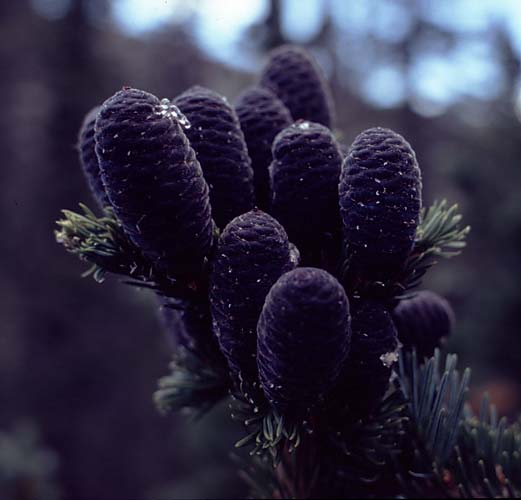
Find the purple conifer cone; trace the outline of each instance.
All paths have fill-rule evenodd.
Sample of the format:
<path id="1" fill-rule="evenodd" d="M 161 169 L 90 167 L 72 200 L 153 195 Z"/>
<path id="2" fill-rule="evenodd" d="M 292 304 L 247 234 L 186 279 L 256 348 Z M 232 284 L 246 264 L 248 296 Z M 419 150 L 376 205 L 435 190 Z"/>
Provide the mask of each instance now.
<path id="1" fill-rule="evenodd" d="M 254 205 L 253 171 L 243 133 L 236 113 L 224 97 L 213 91 L 199 86 L 193 86 L 174 99 L 174 103 L 188 119 L 190 126 L 185 132 L 203 170 L 204 176 L 210 190 L 210 199 L 213 217 L 218 226 L 222 228 L 235 217 L 252 209 Z"/>
<path id="2" fill-rule="evenodd" d="M 80 161 L 82 168 L 90 189 L 98 205 L 102 208 L 110 205 L 101 177 L 99 165 L 95 150 L 94 128 L 96 119 L 101 106 L 96 106 L 86 115 L 80 129 L 78 140 L 78 146 Z"/>
<path id="3" fill-rule="evenodd" d="M 393 365 L 397 360 L 397 351 L 399 344 L 396 329 L 390 314 L 385 308 L 383 304 L 377 301 L 368 300 L 364 301 L 357 301 L 352 304 L 352 318 L 351 327 L 352 333 L 350 354 L 340 378 L 339 388 L 334 392 L 343 400 L 347 400 L 351 409 L 359 414 L 366 414 L 375 409 L 388 388 Z"/>
<path id="4" fill-rule="evenodd" d="M 183 117 L 175 107 L 144 91 L 129 88 L 125 88 L 104 102 L 97 119 L 95 129 L 96 149 L 103 181 L 109 199 L 125 231 L 131 240 L 158 269 L 172 276 L 188 278 L 197 275 L 212 247 L 213 227 L 207 186 L 200 166 L 182 128 Z"/>
<path id="5" fill-rule="evenodd" d="M 290 246 L 285 230 L 274 218 L 257 208 L 236 218 L 228 224 L 219 239 L 210 279 L 210 301 L 214 327 L 221 350 L 225 356 L 236 381 L 240 379 L 249 382 L 255 381 L 257 377 L 256 356 L 256 332 L 257 322 L 267 294 L 271 287 L 280 276 L 295 266 L 294 253 Z"/>
<path id="6" fill-rule="evenodd" d="M 276 282 L 269 292 L 258 323 L 258 350 L 257 359 L 261 384 L 267 398 L 275 408 L 284 413 L 300 413 L 321 402 L 334 385 L 349 352 L 350 332 L 349 302 L 343 288 L 335 278 L 327 272 L 319 268 L 301 267 L 285 274 Z"/>
<path id="7" fill-rule="evenodd" d="M 391 130 L 377 127 L 369 129 L 360 134 L 352 144 L 348 157 L 344 160 L 339 188 L 341 214 L 343 221 L 345 242 L 351 271 L 363 278 L 385 280 L 395 275 L 403 266 L 410 253 L 414 243 L 421 207 L 421 175 L 414 151 L 404 138 Z"/>
<path id="8" fill-rule="evenodd" d="M 272 90 L 286 106 L 289 110 L 294 120 L 302 119 L 317 122 L 329 127 L 333 126 L 333 115 L 332 102 L 329 88 L 318 65 L 308 52 L 296 46 L 284 45 L 273 50 L 266 65 L 261 73 L 260 84 Z"/>
<path id="9" fill-rule="evenodd" d="M 434 292 L 426 290 L 418 292 L 413 298 L 401 300 L 393 312 L 393 319 L 397 329 L 399 338 L 405 349 L 410 350 L 415 348 L 420 358 L 432 356 L 436 347 L 440 347 L 442 340 L 450 335 L 454 322 L 454 313 L 448 301 Z"/>
<path id="10" fill-rule="evenodd" d="M 270 184 L 268 168 L 272 159 L 272 144 L 275 137 L 280 131 L 291 124 L 293 120 L 289 111 L 273 92 L 265 88 L 259 87 L 252 87 L 243 92 L 238 99 L 235 107 L 247 145 L 254 172 L 255 196 L 256 206 L 263 210 L 269 210 L 270 195 Z"/>
<path id="11" fill-rule="evenodd" d="M 321 124 L 305 121 L 299 121 L 278 134 L 273 144 L 273 161 L 270 167 L 272 190 L 272 198 L 271 213 L 285 228 L 291 241 L 295 243 L 303 255 L 304 265 L 317 262 L 309 256 L 320 251 L 325 240 L 329 238 L 339 244 L 341 229 L 338 195 L 338 186 L 342 162 L 342 157 L 337 144 L 330 130 Z"/>

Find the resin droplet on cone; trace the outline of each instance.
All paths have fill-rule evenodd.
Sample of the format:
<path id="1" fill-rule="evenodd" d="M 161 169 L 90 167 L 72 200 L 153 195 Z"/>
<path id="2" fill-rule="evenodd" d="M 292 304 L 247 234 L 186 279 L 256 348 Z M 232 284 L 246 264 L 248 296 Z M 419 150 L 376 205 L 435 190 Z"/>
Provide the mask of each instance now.
<path id="1" fill-rule="evenodd" d="M 343 164 L 339 188 L 340 206 L 344 229 L 344 235 L 350 272 L 363 279 L 386 280 L 395 276 L 401 270 L 413 247 L 421 208 L 421 176 L 415 154 L 408 142 L 400 135 L 388 129 L 380 128 L 371 128 L 362 133 L 355 139 Z"/>
<path id="2" fill-rule="evenodd" d="M 80 161 L 82 168 L 90 189 L 98 205 L 102 208 L 110 205 L 102 180 L 97 156 L 95 150 L 95 143 L 94 132 L 95 123 L 100 107 L 96 105 L 85 117 L 80 130 L 78 140 L 78 145 Z"/>
<path id="3" fill-rule="evenodd" d="M 416 349 L 419 358 L 432 356 L 436 348 L 441 346 L 442 341 L 450 335 L 454 322 L 454 313 L 448 301 L 434 292 L 425 290 L 417 293 L 412 298 L 402 300 L 393 311 L 393 319 L 397 329 L 399 338 L 405 349 L 409 350 Z"/>
<path id="4" fill-rule="evenodd" d="M 190 126 L 185 132 L 195 152 L 210 190 L 210 198 L 213 217 L 218 227 L 222 228 L 235 217 L 252 209 L 254 205 L 253 171 L 243 133 L 240 127 L 237 115 L 226 99 L 214 91 L 198 86 L 194 86 L 175 98 L 173 102 L 188 119 Z"/>
<path id="5" fill-rule="evenodd" d="M 333 113 L 329 88 L 320 68 L 308 52 L 296 46 L 286 45 L 273 50 L 270 54 L 268 61 L 261 74 L 260 84 L 272 90 L 286 106 L 289 110 L 294 120 L 302 119 L 317 122 L 329 127 L 333 126 Z"/>
<path id="6" fill-rule="evenodd" d="M 257 378 L 256 355 L 256 332 L 257 322 L 267 294 L 271 287 L 281 275 L 294 267 L 294 253 L 291 249 L 285 230 L 274 218 L 262 211 L 256 209 L 238 217 L 229 223 L 219 238 L 210 278 L 210 300 L 215 332 L 217 336 L 221 350 L 227 359 L 235 380 L 241 379 L 250 382 Z"/>
<path id="7" fill-rule="evenodd" d="M 287 413 L 300 413 L 321 402 L 333 386 L 348 355 L 350 342 L 350 328 L 349 303 L 344 290 L 334 277 L 322 269 L 302 267 L 284 274 L 275 284 L 269 292 L 258 323 L 258 352 L 257 356 L 260 380 L 267 398 L 277 410 Z"/>
<path id="8" fill-rule="evenodd" d="M 125 88 L 106 101 L 101 108 L 95 127 L 96 149 L 103 181 L 111 204 L 126 233 L 132 241 L 155 266 L 159 270 L 175 277 L 190 277 L 198 274 L 203 266 L 205 257 L 210 253 L 213 239 L 213 226 L 207 186 L 201 168 L 177 119 L 170 113 L 165 114 L 157 97 L 140 90 Z"/>
<path id="9" fill-rule="evenodd" d="M 342 158 L 335 140 L 330 130 L 320 124 L 306 121 L 299 121 L 278 134 L 273 144 L 273 161 L 270 167 L 272 190 L 272 198 L 271 213 L 285 228 L 291 241 L 297 245 L 303 257 L 304 264 L 321 264 L 319 256 L 327 240 L 333 241 L 339 248 L 341 228 L 338 197 L 338 186 L 342 162 Z"/>
<path id="10" fill-rule="evenodd" d="M 235 107 L 246 142 L 254 171 L 255 201 L 256 206 L 263 210 L 269 210 L 271 196 L 269 174 L 268 169 L 272 159 L 272 144 L 275 137 L 281 130 L 292 124 L 293 120 L 289 111 L 273 92 L 265 88 L 259 87 L 253 87 L 243 92 L 239 97 Z"/>

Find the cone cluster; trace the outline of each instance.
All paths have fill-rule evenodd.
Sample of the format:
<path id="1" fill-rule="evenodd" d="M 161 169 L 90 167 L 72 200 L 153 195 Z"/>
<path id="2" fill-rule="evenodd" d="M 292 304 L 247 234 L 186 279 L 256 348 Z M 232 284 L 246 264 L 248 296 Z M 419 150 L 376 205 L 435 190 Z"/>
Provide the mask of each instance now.
<path id="1" fill-rule="evenodd" d="M 195 86 L 170 101 L 137 89 L 123 88 L 87 117 L 80 136 L 81 160 L 90 185 L 101 205 L 110 204 L 129 239 L 157 271 L 204 292 L 196 307 L 171 315 L 178 343 L 196 348 L 203 341 L 199 329 L 208 329 L 227 362 L 233 384 L 285 414 L 307 414 L 334 399 L 357 412 L 371 413 L 386 392 L 400 343 L 426 354 L 449 332 L 453 316 L 447 303 L 436 295 L 424 293 L 396 304 L 395 297 L 373 296 L 371 283 L 391 283 L 404 267 L 413 250 L 421 206 L 421 177 L 415 153 L 405 139 L 389 129 L 373 128 L 361 133 L 345 152 L 332 131 L 333 108 L 326 81 L 313 57 L 298 47 L 284 46 L 272 52 L 255 86 L 244 91 L 233 108 L 220 94 Z"/>

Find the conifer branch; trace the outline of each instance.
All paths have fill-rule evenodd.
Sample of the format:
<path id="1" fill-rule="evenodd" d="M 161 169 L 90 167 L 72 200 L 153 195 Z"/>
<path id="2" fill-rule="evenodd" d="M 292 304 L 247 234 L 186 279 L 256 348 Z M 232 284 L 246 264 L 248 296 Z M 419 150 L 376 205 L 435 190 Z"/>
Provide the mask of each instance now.
<path id="1" fill-rule="evenodd" d="M 398 295 L 403 295 L 420 284 L 425 273 L 437 262 L 437 258 L 443 258 L 447 259 L 459 255 L 466 244 L 466 238 L 470 231 L 470 226 L 461 226 L 462 216 L 458 211 L 458 204 L 449 206 L 447 200 L 436 201 L 427 209 L 422 209 L 413 250 L 407 261 L 400 280 L 395 287 L 399 291 Z"/>
<path id="2" fill-rule="evenodd" d="M 440 465 L 444 465 L 450 457 L 453 451 L 459 435 L 459 426 L 462 420 L 470 376 L 470 370 L 466 369 L 461 377 L 457 369 L 457 355 L 450 355 L 446 357 L 444 369 L 440 369 L 441 359 L 440 351 L 436 350 L 435 355 L 424 364 L 419 364 L 415 351 L 411 354 L 403 352 L 400 357 L 400 388 L 405 397 L 409 401 L 408 410 L 411 425 L 426 449 Z"/>
<path id="3" fill-rule="evenodd" d="M 458 483 L 462 498 L 519 498 L 521 494 L 521 428 L 518 421 L 509 426 L 505 417 L 498 419 L 495 407 L 489 403 L 487 394 L 483 399 L 479 416 L 468 415 L 460 431 L 460 436 L 456 448 L 454 480 Z"/>
<path id="4" fill-rule="evenodd" d="M 434 495 L 453 498 L 519 498 L 521 494 L 521 428 L 518 422 L 508 426 L 505 418 L 498 419 L 495 407 L 490 404 L 486 395 L 483 399 L 479 416 L 475 416 L 464 406 L 470 372 L 466 369 L 461 378 L 456 368 L 456 355 L 447 355 L 444 371 L 440 370 L 441 355 L 436 351 L 435 356 L 422 365 L 418 364 L 415 353 L 404 355 L 400 364 L 400 388 L 409 401 L 410 423 L 407 430 L 408 441 L 414 443 L 409 449 L 405 449 L 395 464 L 397 468 L 397 477 L 402 493 L 419 498 L 430 498 Z"/>
<path id="5" fill-rule="evenodd" d="M 196 416 L 201 416 L 226 397 L 229 392 L 229 377 L 221 363 L 216 360 L 210 360 L 208 356 L 203 357 L 199 351 L 193 351 L 179 345 L 170 366 L 171 373 L 158 381 L 159 388 L 154 394 L 154 401 L 160 412 L 164 414 L 172 412 L 184 411 Z"/>
<path id="6" fill-rule="evenodd" d="M 236 448 L 251 446 L 250 455 L 255 455 L 265 459 L 270 459 L 274 468 L 279 464 L 284 453 L 292 453 L 300 445 L 303 435 L 311 431 L 308 422 L 301 420 L 294 420 L 282 415 L 275 409 L 268 405 L 265 401 L 260 404 L 247 398 L 243 394 L 235 393 L 232 397 L 230 408 L 232 412 L 232 418 L 243 423 L 248 434 L 234 444 Z"/>
<path id="7" fill-rule="evenodd" d="M 129 239 L 116 217 L 112 208 L 106 206 L 103 210 L 103 215 L 99 217 L 85 205 L 80 203 L 80 213 L 69 210 L 62 210 L 63 218 L 57 221 L 59 229 L 55 231 L 55 238 L 58 243 L 63 245 L 66 250 L 92 266 L 82 276 L 92 276 L 97 282 L 102 283 L 109 272 L 129 279 L 123 280 L 127 285 L 151 289 L 162 296 L 177 300 L 181 309 L 187 301 L 197 300 L 201 294 L 199 288 L 204 287 L 206 283 L 194 283 L 175 279 L 156 270 L 152 264 L 145 258 L 139 249 Z"/>
<path id="8" fill-rule="evenodd" d="M 113 209 L 108 207 L 104 208 L 102 217 L 98 217 L 85 204 L 80 204 L 80 213 L 63 209 L 63 219 L 56 221 L 60 229 L 55 231 L 56 241 L 64 246 L 67 251 L 92 264 L 92 266 L 83 276 L 92 275 L 97 282 L 102 282 L 107 272 L 122 275 L 146 282 L 154 281 L 154 272 L 152 267 L 144 258 L 138 248 L 133 245 L 125 234 L 122 227 L 115 217 Z"/>

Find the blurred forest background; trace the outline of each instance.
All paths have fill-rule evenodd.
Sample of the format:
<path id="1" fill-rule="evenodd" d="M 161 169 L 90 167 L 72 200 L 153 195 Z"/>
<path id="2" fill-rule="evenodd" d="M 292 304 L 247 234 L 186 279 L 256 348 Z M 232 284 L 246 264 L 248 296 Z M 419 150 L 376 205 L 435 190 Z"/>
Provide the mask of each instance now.
<path id="1" fill-rule="evenodd" d="M 79 201 L 93 204 L 80 170 L 75 147 L 78 128 L 85 113 L 124 85 L 146 89 L 161 97 L 172 97 L 195 83 L 213 88 L 232 100 L 244 86 L 251 84 L 267 50 L 283 42 L 299 43 L 311 49 L 326 72 L 336 100 L 337 129 L 347 144 L 363 129 L 377 124 L 395 129 L 411 141 L 423 169 L 425 204 L 440 196 L 459 202 L 466 221 L 473 226 L 465 255 L 436 268 L 426 284 L 451 299 L 459 320 L 450 346 L 473 370 L 474 391 L 488 389 L 503 413 L 515 416 L 521 407 L 521 351 L 519 314 L 521 310 L 521 2 L 504 0 L 184 0 L 0 0 L 0 152 L 0 207 L 2 231 L 0 250 L 0 491 L 5 499 L 57 498 L 56 487 L 69 499 L 240 497 L 245 491 L 227 457 L 237 431 L 223 410 L 196 424 L 157 414 L 151 399 L 158 377 L 166 373 L 170 347 L 160 330 L 152 296 L 126 287 L 113 278 L 102 285 L 79 277 L 84 268 L 54 242 L 53 229 L 61 208 L 76 208 Z"/>

